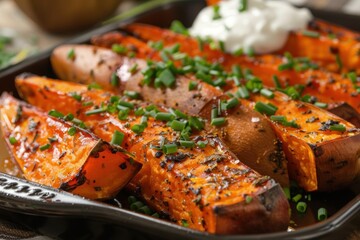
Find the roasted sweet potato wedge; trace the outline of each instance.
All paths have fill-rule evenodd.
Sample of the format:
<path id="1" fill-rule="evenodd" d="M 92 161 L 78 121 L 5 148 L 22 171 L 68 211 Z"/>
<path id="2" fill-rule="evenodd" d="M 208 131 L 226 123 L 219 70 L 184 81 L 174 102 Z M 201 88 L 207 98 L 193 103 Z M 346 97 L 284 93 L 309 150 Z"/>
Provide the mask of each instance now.
<path id="1" fill-rule="evenodd" d="M 277 107 L 276 116 L 285 116 L 288 122 L 293 121 L 297 125 L 289 126 L 276 121 L 276 117 L 274 118 L 274 128 L 278 135 L 282 140 L 284 150 L 288 160 L 289 175 L 302 187 L 308 191 L 318 190 L 325 191 L 330 191 L 343 188 L 355 180 L 360 174 L 360 157 L 359 153 L 360 147 L 360 131 L 352 124 L 322 109 L 318 108 L 313 105 L 292 100 L 287 96 L 281 93 L 275 93 L 273 100 L 257 94 L 253 94 L 250 98 L 253 102 L 252 104 L 259 103 L 271 104 Z"/>
<path id="2" fill-rule="evenodd" d="M 146 62 L 143 61 L 120 56 L 107 49 L 88 45 L 64 45 L 55 49 L 51 58 L 53 67 L 58 76 L 62 79 L 78 82 L 87 82 L 89 85 L 93 81 L 105 87 L 121 93 L 125 90 L 139 92 L 144 100 L 155 104 L 178 109 L 186 114 L 200 116 L 209 120 L 211 115 L 205 108 L 209 109 L 221 99 L 219 98 L 229 99 L 229 96 L 223 96 L 223 91 L 205 83 L 199 82 L 195 79 L 185 76 L 178 76 L 175 87 L 163 89 L 141 84 L 143 79 L 141 72 L 146 68 Z M 209 124 L 206 125 L 206 130 L 220 137 L 229 148 L 243 163 L 259 172 L 260 174 L 269 176 L 281 184 L 281 186 L 289 186 L 289 181 L 287 170 L 287 163 L 284 155 L 269 122 L 260 114 L 252 109 L 248 108 L 244 105 L 238 105 L 226 114 L 227 123 L 219 127 L 213 127 Z M 98 62 L 107 62 L 107 59 L 102 56 L 107 56 L 111 59 L 117 59 L 119 82 L 119 86 L 112 86 L 108 79 L 111 70 L 102 75 L 102 67 L 98 70 Z M 73 60 L 67 58 L 67 54 L 70 50 L 74 51 L 78 59 L 86 59 L 86 64 Z M 197 82 L 197 88 L 189 92 L 188 87 L 191 82 Z M 131 74 L 129 70 L 137 65 L 137 71 Z M 94 72 L 94 77 L 90 77 L 89 72 Z"/>
<path id="3" fill-rule="evenodd" d="M 39 77 L 31 77 L 25 78 L 20 77 L 15 80 L 20 94 L 29 102 L 36 105 L 45 110 L 49 110 L 50 106 L 61 112 L 70 112 L 83 121 L 95 134 L 108 141 L 116 130 L 124 134 L 122 146 L 135 155 L 137 160 L 143 163 L 142 169 L 130 183 L 130 188 L 140 194 L 148 204 L 157 210 L 167 213 L 174 222 L 186 224 L 191 228 L 212 233 L 223 234 L 270 232 L 286 230 L 289 220 L 289 206 L 287 200 L 278 184 L 267 177 L 263 177 L 240 162 L 217 138 L 194 132 L 190 135 L 186 144 L 180 140 L 178 128 L 169 123 L 173 128 L 167 126 L 165 116 L 170 117 L 170 114 L 145 103 L 120 99 L 107 92 L 95 89 L 88 90 L 86 86 L 78 84 L 51 80 Z M 69 95 L 74 92 L 82 98 L 80 102 Z M 122 111 L 126 111 L 127 117 L 123 118 Z M 196 121 L 192 118 L 188 118 L 189 122 Z M 92 102 L 92 107 L 84 103 Z M 146 124 L 143 117 L 147 117 Z M 113 103 L 119 111 L 115 110 Z"/>
<path id="4" fill-rule="evenodd" d="M 54 118 L 42 112 L 34 107 L 19 101 L 8 94 L 4 93 L 1 97 L 0 102 L 1 106 L 0 111 L 2 131 L 11 155 L 18 164 L 26 179 L 56 188 L 59 188 L 92 199 L 103 199 L 114 197 L 130 180 L 139 170 L 141 166 L 139 163 L 133 161 L 130 154 L 128 154 L 122 149 L 115 146 L 111 146 L 88 132 L 73 126 L 59 119 Z"/>
<path id="5" fill-rule="evenodd" d="M 289 120 L 296 120 L 298 128 L 284 126 L 275 122 L 271 123 L 278 135 L 283 141 L 283 148 L 289 161 L 290 177 L 298 182 L 300 186 L 309 191 L 319 190 L 324 191 L 329 191 L 341 188 L 351 183 L 359 173 L 359 159 L 358 152 L 360 147 L 358 143 L 360 136 L 355 126 L 333 115 L 326 111 L 302 102 L 292 100 L 284 94 L 278 92 L 273 99 L 250 93 L 250 101 L 242 99 L 242 109 L 253 109 L 256 102 L 270 103 L 279 108 L 275 115 L 282 115 Z M 203 117 L 208 118 L 213 105 L 217 105 L 217 101 L 221 93 L 208 84 L 187 76 L 178 76 L 175 87 L 162 89 L 141 84 L 144 77 L 141 73 L 145 63 L 138 60 L 127 60 L 123 59 L 122 64 L 117 73 L 121 81 L 120 89 L 130 90 L 139 92 L 145 100 L 165 105 L 169 107 L 176 107 L 184 111 L 188 111 L 199 114 Z M 52 64 L 66 66 L 61 68 L 68 73 L 58 72 L 59 76 L 65 77 L 73 71 L 82 71 L 81 77 L 89 71 L 81 66 L 68 61 L 64 57 L 67 51 L 72 48 L 76 49 L 79 55 L 92 53 L 91 47 L 80 46 L 80 48 L 63 46 L 55 50 Z M 240 115 L 232 113 L 228 115 L 227 134 L 234 139 L 239 135 L 247 136 L 248 127 L 242 130 L 243 125 L 251 123 L 251 118 L 238 125 L 236 120 L 242 119 Z M 207 130 L 222 136 L 225 142 L 230 146 L 235 145 L 236 141 L 227 141 L 227 136 L 223 136 L 221 132 L 223 128 L 212 128 L 208 126 Z M 330 131 L 324 128 L 329 121 L 334 125 L 339 124 L 344 127 L 344 131 Z M 337 149 L 331 146 L 345 143 L 348 147 L 340 156 Z M 189 81 L 196 81 L 199 88 L 195 91 L 188 91 Z M 194 107 L 185 101 L 192 96 L 203 96 L 194 100 Z M 138 67 L 137 74 L 129 74 L 129 70 L 136 63 Z M 320 146 L 324 151 L 322 155 L 318 155 L 315 149 Z M 237 144 L 238 150 L 242 145 L 252 151 L 253 147 Z M 256 115 L 247 114 L 252 118 L 257 119 Z M 94 80 L 102 84 L 104 79 Z M 323 159 L 333 159 L 327 162 Z M 250 165 L 257 170 L 256 165 Z M 96 56 L 92 55 L 96 63 Z M 232 91 L 239 91 L 235 87 Z M 180 99 L 174 96 L 183 96 Z M 236 148 L 231 149 L 236 152 Z M 304 146 L 300 148 L 296 146 Z"/>
<path id="6" fill-rule="evenodd" d="M 318 101 L 329 103 L 329 107 L 333 107 L 346 102 L 360 112 L 360 95 L 357 91 L 356 87 L 360 87 L 360 82 L 351 83 L 352 81 L 337 74 L 318 70 L 308 70 L 299 72 L 291 69 L 283 70 L 279 70 L 280 65 L 286 63 L 286 58 L 273 55 L 267 55 L 251 57 L 241 56 L 237 56 L 226 54 L 219 50 L 211 49 L 209 45 L 204 43 L 201 47 L 196 39 L 153 26 L 138 24 L 131 24 L 125 29 L 146 41 L 161 41 L 164 46 L 171 46 L 177 43 L 181 43 L 180 51 L 188 54 L 191 56 L 200 56 L 205 57 L 208 61 L 221 63 L 226 70 L 231 70 L 232 65 L 239 65 L 243 68 L 251 69 L 253 74 L 261 79 L 266 86 L 271 87 L 275 86 L 272 76 L 277 76 L 282 87 L 290 85 L 301 85 L 304 87 L 302 93 L 305 95 L 310 95 L 316 97 Z"/>

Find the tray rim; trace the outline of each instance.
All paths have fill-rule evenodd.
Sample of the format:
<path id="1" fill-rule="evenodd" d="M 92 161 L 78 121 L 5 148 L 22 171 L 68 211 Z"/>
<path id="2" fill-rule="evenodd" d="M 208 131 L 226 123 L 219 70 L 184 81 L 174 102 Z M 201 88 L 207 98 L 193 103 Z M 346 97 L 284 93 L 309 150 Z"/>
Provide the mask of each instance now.
<path id="1" fill-rule="evenodd" d="M 168 228 L 168 233 L 177 235 L 176 231 L 184 231 L 190 237 L 197 239 L 204 237 L 208 239 L 226 239 L 230 240 L 241 239 L 290 239 L 297 238 L 304 239 L 322 236 L 328 234 L 345 225 L 351 218 L 360 213 L 360 193 L 349 202 L 342 207 L 334 214 L 325 221 L 316 223 L 290 232 L 281 232 L 250 235 L 216 235 L 185 228 L 175 224 L 167 225 L 156 219 L 148 219 L 149 223 L 154 222 L 160 222 L 161 227 Z M 47 50 L 36 55 L 32 56 L 21 62 L 3 69 L 0 72 L 0 79 L 19 71 L 35 63 L 49 58 L 53 49 L 58 46 L 63 44 L 80 43 L 86 42 L 94 35 L 101 34 L 118 28 L 122 25 L 132 22 L 142 15 L 165 8 L 169 7 L 174 4 L 182 2 L 194 2 L 194 0 L 154 0 L 134 8 L 127 12 L 105 22 L 110 24 L 97 27 L 73 38 L 60 43 Z M 129 210 L 125 210 L 125 212 L 139 220 L 144 220 L 144 216 L 140 214 L 134 213 Z M 195 0 L 195 2 L 203 2 L 203 0 Z M 14 209 L 17 212 L 22 210 L 20 207 L 18 210 Z M 110 23 L 109 21 L 115 21 Z M 0 207 L 4 209 L 1 205 Z"/>

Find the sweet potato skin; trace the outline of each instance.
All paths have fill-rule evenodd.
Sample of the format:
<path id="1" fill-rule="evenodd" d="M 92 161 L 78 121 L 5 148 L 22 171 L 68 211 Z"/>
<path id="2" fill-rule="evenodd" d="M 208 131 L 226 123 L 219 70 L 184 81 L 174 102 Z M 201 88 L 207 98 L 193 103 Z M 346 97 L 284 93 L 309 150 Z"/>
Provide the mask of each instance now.
<path id="1" fill-rule="evenodd" d="M 1 104 L 1 108 L 2 128 L 7 145 L 14 159 L 18 164 L 26 179 L 57 188 L 60 188 L 85 197 L 93 199 L 103 199 L 114 197 L 122 187 L 124 187 L 135 174 L 139 171 L 140 167 L 139 163 L 130 164 L 129 159 L 131 157 L 122 150 L 118 148 L 112 147 L 84 130 L 77 129 L 74 137 L 68 134 L 71 125 L 60 120 L 51 117 L 31 106 L 17 100 L 7 94 L 3 94 L 0 100 Z M 9 140 L 10 135 L 18 140 L 15 144 L 11 144 Z M 50 144 L 48 149 L 41 150 L 41 145 Z M 53 138 L 53 142 L 49 142 L 48 138 Z M 125 169 L 118 166 L 127 166 Z"/>
<path id="2" fill-rule="evenodd" d="M 280 183 L 283 187 L 289 185 L 287 170 L 287 163 L 270 124 L 262 115 L 244 106 L 239 106 L 227 114 L 227 122 L 224 126 L 218 127 L 213 127 L 209 124 L 206 125 L 206 130 L 211 133 L 220 137 L 230 149 L 233 152 L 239 157 L 241 161 L 261 174 L 270 176 Z M 106 84 L 105 88 L 112 88 L 114 92 L 119 88 L 121 93 L 126 90 L 139 92 L 144 100 L 155 104 L 178 109 L 189 115 L 198 115 L 210 121 L 211 109 L 212 105 L 217 105 L 217 101 L 221 98 L 229 98 L 223 95 L 223 91 L 208 84 L 199 81 L 190 76 L 177 76 L 175 87 L 167 88 L 154 88 L 153 86 L 143 85 L 142 81 L 144 77 L 141 72 L 146 66 L 145 61 L 118 56 L 118 60 L 120 68 L 116 71 L 120 81 L 119 87 L 107 85 L 105 79 L 108 74 L 103 75 L 96 75 L 92 80 L 100 84 Z M 52 63 L 57 74 L 60 78 L 81 83 L 81 79 L 74 77 L 69 80 L 68 76 L 76 76 L 70 72 L 76 72 L 80 76 L 84 76 L 90 71 L 87 67 L 76 62 L 70 61 L 66 58 L 66 53 L 72 49 L 81 58 L 87 58 L 88 63 L 92 58 L 94 62 L 92 66 L 96 67 L 95 63 L 99 61 L 101 55 L 111 56 L 111 52 L 104 54 L 98 54 L 107 50 L 105 49 L 91 46 L 81 45 L 64 45 L 55 49 L 52 55 Z M 196 82 L 198 87 L 190 92 L 188 88 L 190 82 Z M 130 75 L 129 70 L 136 64 L 137 68 L 137 72 Z M 95 67 L 93 72 L 98 72 Z M 252 119 L 258 119 L 254 123 Z M 57 69 L 62 69 L 58 73 Z"/>
<path id="3" fill-rule="evenodd" d="M 245 201 L 246 196 L 255 197 L 272 189 L 278 189 L 278 199 L 270 202 L 274 203 L 272 210 L 262 214 L 264 220 L 258 227 L 259 232 L 270 230 L 267 223 L 272 222 L 270 231 L 277 231 L 286 230 L 289 219 L 288 209 L 288 203 L 283 193 L 274 181 L 260 176 L 255 172 L 244 165 L 216 138 L 209 136 L 198 136 L 194 141 L 209 141 L 205 148 L 179 149 L 181 153 L 186 154 L 187 158 L 174 161 L 172 157 L 157 154 L 158 150 L 150 147 L 151 144 L 158 143 L 160 135 L 170 140 L 174 134 L 164 123 L 148 118 L 148 128 L 140 135 L 136 135 L 128 129 L 126 121 L 121 121 L 109 114 L 101 114 L 84 117 L 81 103 L 77 103 L 67 94 L 71 91 L 76 91 L 85 99 L 93 101 L 96 106 L 112 95 L 99 90 L 88 91 L 86 87 L 76 84 L 49 80 L 37 77 L 25 79 L 18 78 L 16 82 L 21 95 L 31 103 L 35 103 L 45 109 L 50 107 L 42 101 L 47 99 L 47 103 L 52 102 L 54 107 L 60 111 L 74 111 L 94 132 L 105 140 L 109 138 L 115 129 L 124 132 L 126 137 L 123 146 L 135 154 L 136 159 L 144 163 L 141 170 L 130 183 L 130 188 L 139 192 L 149 205 L 160 211 L 170 214 L 171 219 L 178 223 L 187 222 L 190 228 L 206 231 L 212 233 L 231 234 L 252 232 L 248 225 L 240 226 L 242 222 L 237 219 L 238 213 L 234 211 L 226 215 L 214 215 L 214 207 L 218 202 L 223 208 Z M 253 213 L 269 210 L 260 205 L 255 208 L 251 208 L 245 213 L 249 215 L 249 222 Z M 228 229 L 224 224 L 230 221 L 223 221 L 224 217 L 232 219 L 230 223 L 239 227 Z M 129 113 L 130 125 L 137 122 L 136 117 Z M 61 98 L 65 105 L 53 100 Z M 254 201 L 255 206 L 267 202 Z M 216 167 L 212 167 L 214 163 Z"/>
<path id="4" fill-rule="evenodd" d="M 270 103 L 278 107 L 276 115 L 291 116 L 289 120 L 294 120 L 300 125 L 299 129 L 290 127 L 286 127 L 278 123 L 274 123 L 273 127 L 282 141 L 289 165 L 289 175 L 302 187 L 308 191 L 320 190 L 321 191 L 332 191 L 343 187 L 352 183 L 360 173 L 359 167 L 360 133 L 358 129 L 352 124 L 324 110 L 307 103 L 302 103 L 289 99 L 289 97 L 281 93 L 275 93 L 274 99 L 269 99 L 260 95 L 252 95 L 251 100 L 255 102 L 260 101 L 264 103 Z M 333 121 L 343 125 L 347 130 L 343 132 L 326 130 L 320 130 L 326 121 Z M 333 145 L 343 146 L 345 148 L 339 154 L 339 148 Z"/>
<path id="5" fill-rule="evenodd" d="M 77 51 L 70 47 L 65 50 L 67 51 L 59 52 L 55 51 L 51 58 L 50 57 L 51 62 L 58 61 L 63 61 L 57 64 L 53 64 L 54 72 L 61 73 L 60 77 L 63 79 L 79 79 L 79 83 L 88 84 L 94 82 L 93 78 L 98 78 L 99 75 L 104 82 L 99 82 L 105 90 L 110 90 L 114 87 L 111 86 L 111 75 L 115 72 L 122 62 L 121 58 L 113 52 L 109 51 L 104 51 L 100 48 L 93 48 L 91 52 L 85 52 L 88 54 L 77 54 Z M 77 64 L 83 68 L 76 70 L 72 72 L 68 72 L 66 68 L 68 63 Z M 74 51 L 74 57 L 70 58 L 68 56 L 69 51 Z M 61 58 L 54 59 L 54 54 L 61 54 Z"/>

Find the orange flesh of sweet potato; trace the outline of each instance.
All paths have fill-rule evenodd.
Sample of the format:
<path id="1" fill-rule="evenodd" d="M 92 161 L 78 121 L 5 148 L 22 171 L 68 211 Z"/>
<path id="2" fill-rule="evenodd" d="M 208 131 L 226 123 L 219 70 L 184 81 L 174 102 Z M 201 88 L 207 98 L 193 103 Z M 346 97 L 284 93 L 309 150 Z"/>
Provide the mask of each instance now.
<path id="1" fill-rule="evenodd" d="M 211 62 L 220 62 L 226 70 L 231 70 L 232 65 L 239 65 L 243 68 L 247 68 L 251 69 L 254 75 L 259 77 L 266 86 L 273 87 L 274 83 L 272 77 L 277 74 L 283 86 L 287 85 L 304 84 L 305 86 L 303 94 L 309 94 L 314 96 L 320 101 L 327 102 L 331 106 L 346 102 L 360 112 L 360 96 L 349 79 L 344 78 L 337 74 L 333 73 L 329 73 L 319 70 L 310 70 L 302 72 L 297 72 L 293 70 L 278 71 L 278 66 L 284 62 L 281 57 L 270 55 L 256 56 L 252 58 L 244 56 L 235 56 L 221 52 L 220 50 L 214 50 L 205 44 L 201 50 L 197 41 L 193 38 L 171 32 L 171 31 L 152 26 L 140 24 L 132 24 L 126 27 L 126 30 L 131 32 L 143 39 L 147 41 L 162 41 L 165 46 L 170 46 L 177 43 L 181 43 L 180 51 L 188 54 L 191 56 L 200 56 L 204 57 Z M 360 82 L 356 84 L 360 87 Z"/>
<path id="2" fill-rule="evenodd" d="M 106 90 L 112 87 L 115 91 L 121 89 L 120 93 L 126 90 L 139 92 L 144 100 L 155 104 L 178 109 L 189 115 L 199 115 L 210 120 L 210 113 L 202 111 L 206 107 L 211 109 L 212 105 L 223 95 L 222 91 L 208 84 L 199 82 L 197 88 L 192 91 L 188 91 L 189 82 L 198 80 L 185 76 L 177 76 L 176 87 L 163 89 L 159 89 L 149 86 L 144 86 L 141 84 L 143 77 L 140 71 L 147 66 L 144 61 L 118 56 L 118 65 L 121 66 L 117 71 L 120 81 L 119 87 L 115 88 L 107 81 L 108 74 L 101 76 L 97 70 L 98 62 L 107 60 L 101 56 L 107 55 L 112 59 L 116 58 L 109 53 L 101 54 L 109 50 L 88 45 L 67 45 L 56 48 L 52 55 L 52 63 L 55 71 L 61 79 L 69 80 L 77 82 L 83 82 L 82 79 L 91 79 L 86 75 L 91 71 L 87 68 L 92 65 L 92 71 L 96 77 L 92 78 L 91 80 L 101 84 L 106 84 Z M 276 137 L 269 122 L 260 114 L 244 106 L 238 106 L 227 115 L 227 124 L 220 127 L 213 128 L 209 123 L 205 129 L 220 137 L 233 153 L 238 156 L 241 161 L 261 174 L 270 176 L 277 181 L 283 186 L 289 186 L 287 170 L 287 164 Z M 80 60 L 85 58 L 88 63 L 92 59 L 92 64 L 83 64 L 75 59 L 74 61 L 67 59 L 67 54 L 72 48 Z M 133 74 L 129 74 L 129 70 L 136 64 L 138 71 Z M 259 121 L 253 122 L 254 117 Z"/>
<path id="3" fill-rule="evenodd" d="M 277 93 L 277 97 L 273 100 L 269 100 L 261 95 L 252 94 L 250 100 L 255 101 L 271 102 L 279 108 L 277 115 L 283 115 L 287 117 L 289 121 L 293 119 L 299 120 L 300 129 L 289 128 L 285 128 L 273 122 L 273 127 L 283 141 L 285 151 L 291 163 L 291 177 L 297 181 L 304 188 L 309 191 L 320 190 L 324 191 L 337 189 L 350 183 L 356 176 L 359 173 L 358 162 L 356 143 L 359 137 L 357 133 L 346 132 L 344 133 L 333 131 L 319 131 L 322 122 L 330 120 L 338 121 L 349 129 L 355 128 L 351 124 L 336 117 L 323 110 L 317 108 L 297 101 L 292 101 L 285 95 Z M 140 85 L 142 77 L 140 72 L 144 64 L 140 61 L 128 60 L 124 60 L 118 71 L 120 73 L 128 72 L 127 70 L 136 62 L 139 67 L 138 73 L 133 76 L 121 74 L 119 75 L 122 82 L 121 86 L 126 89 L 140 92 L 146 100 L 153 101 L 160 99 L 164 100 L 163 105 L 172 106 L 171 99 L 168 101 L 167 97 L 168 92 L 175 91 L 180 91 L 186 100 L 186 95 L 190 93 L 187 89 L 187 84 L 182 86 L 186 78 L 179 76 L 176 89 L 166 89 L 162 90 Z M 332 161 L 339 163 L 346 161 L 346 165 L 339 170 L 339 165 L 328 162 L 328 164 L 318 164 L 319 158 L 314 152 L 314 147 L 320 144 L 329 145 L 333 145 L 332 141 L 343 142 L 350 142 L 354 150 L 344 151 L 347 152 L 339 156 L 336 151 L 328 150 L 327 146 L 325 156 L 336 159 Z M 73 64 L 62 57 L 60 52 L 66 53 L 68 47 L 64 46 L 54 51 L 53 59 L 53 65 L 61 65 L 70 72 L 79 71 L 82 65 Z M 84 46 L 79 46 L 79 48 L 74 47 L 77 51 L 79 55 L 83 54 Z M 311 117 L 320 119 L 312 123 L 305 123 Z M 243 105 L 253 107 L 253 105 L 246 100 L 242 100 Z M 187 104 L 182 104 L 181 99 L 176 107 L 186 108 Z M 209 86 L 205 83 L 199 83 L 202 89 L 207 89 Z M 310 108 L 312 114 L 305 115 L 306 109 Z M 352 172 L 344 177 L 346 171 Z M 82 71 L 84 75 L 88 70 L 83 69 Z M 323 171 L 332 172 L 324 175 Z M 61 77 L 65 73 L 58 73 Z M 88 51 L 92 52 L 90 46 Z M 238 130 L 233 133 L 238 134 Z"/>
<path id="4" fill-rule="evenodd" d="M 71 125 L 60 120 L 53 118 L 31 106 L 17 100 L 7 94 L 3 94 L 1 98 L 1 120 L 3 133 L 12 157 L 16 160 L 26 179 L 56 188 L 60 188 L 85 197 L 93 199 L 105 199 L 115 196 L 121 188 L 125 186 L 135 174 L 139 171 L 140 167 L 139 163 L 130 164 L 129 159 L 131 157 L 119 148 L 112 147 L 86 131 L 76 128 L 76 133 L 72 137 L 69 133 Z M 13 137 L 17 142 L 12 145 L 9 139 Z M 52 142 L 48 139 L 51 138 Z"/>
<path id="5" fill-rule="evenodd" d="M 129 151 L 134 153 L 137 160 L 143 163 L 143 167 L 130 184 L 130 188 L 138 191 L 148 204 L 157 210 L 169 213 L 171 218 L 178 223 L 187 222 L 190 228 L 212 233 L 225 234 L 263 232 L 285 230 L 289 221 L 288 203 L 279 186 L 272 180 L 262 177 L 258 174 L 244 165 L 216 138 L 201 136 L 193 137 L 195 142 L 205 140 L 209 142 L 205 148 L 196 147 L 189 149 L 179 147 L 177 154 L 166 155 L 149 146 L 158 144 L 162 136 L 170 141 L 176 140 L 176 133 L 163 122 L 149 118 L 147 127 L 142 134 L 136 134 L 128 128 L 141 121 L 139 117 L 130 112 L 127 120 L 119 120 L 116 114 L 105 113 L 87 116 L 83 113 L 92 108 L 84 106 L 69 96 L 69 92 L 76 92 L 81 95 L 84 101 L 93 101 L 95 107 L 108 100 L 111 94 L 98 90 L 87 90 L 87 86 L 71 83 L 51 80 L 38 77 L 32 77 L 25 79 L 17 78 L 16 83 L 20 94 L 29 102 L 47 110 L 50 105 L 59 111 L 74 113 L 78 118 L 83 120 L 95 134 L 108 141 L 114 130 L 122 131 L 126 135 L 122 146 Z M 145 107 L 144 103 L 135 103 L 136 107 L 141 106 Z M 247 196 L 251 196 L 251 202 Z"/>
<path id="6" fill-rule="evenodd" d="M 255 102 L 260 101 L 264 103 L 270 103 L 278 107 L 275 115 L 286 116 L 289 121 L 294 120 L 300 125 L 300 128 L 287 127 L 274 122 L 274 128 L 281 139 L 284 146 L 284 150 L 288 160 L 289 175 L 302 187 L 308 191 L 318 190 L 327 191 L 341 188 L 349 184 L 359 175 L 360 171 L 359 152 L 360 132 L 350 123 L 326 111 L 307 103 L 302 103 L 289 99 L 289 97 L 281 93 L 275 93 L 274 99 L 269 99 L 260 95 L 251 95 L 250 100 Z M 319 130 L 326 121 L 335 121 L 345 126 L 348 131 L 343 132 L 326 130 Z M 339 149 L 334 146 L 338 145 L 347 146 L 339 154 Z"/>

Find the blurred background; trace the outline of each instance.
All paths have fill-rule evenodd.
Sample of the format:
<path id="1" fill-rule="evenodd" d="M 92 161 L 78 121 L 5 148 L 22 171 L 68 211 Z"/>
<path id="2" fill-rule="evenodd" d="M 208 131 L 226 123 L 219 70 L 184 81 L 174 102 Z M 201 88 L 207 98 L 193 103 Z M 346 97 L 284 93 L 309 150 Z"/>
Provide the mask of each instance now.
<path id="1" fill-rule="evenodd" d="M 144 0 L 50 0 L 0 0 L 0 69 L 12 64 L 20 61 L 31 55 L 55 46 L 61 42 L 80 34 L 90 28 L 101 24 L 101 22 L 111 17 L 128 11 L 132 8 L 147 1 Z M 317 9 L 325 9 L 331 11 L 340 11 L 349 14 L 360 15 L 360 0 L 284 0 L 300 6 L 305 6 Z"/>

